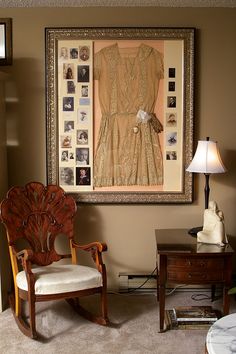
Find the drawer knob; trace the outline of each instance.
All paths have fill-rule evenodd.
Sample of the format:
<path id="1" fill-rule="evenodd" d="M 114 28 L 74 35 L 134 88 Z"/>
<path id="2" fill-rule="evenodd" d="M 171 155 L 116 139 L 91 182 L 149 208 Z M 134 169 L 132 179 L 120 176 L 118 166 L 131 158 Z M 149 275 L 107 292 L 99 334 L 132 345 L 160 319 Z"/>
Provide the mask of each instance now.
<path id="1" fill-rule="evenodd" d="M 206 274 L 197 273 L 191 274 L 193 273 L 188 273 L 188 278 L 190 279 L 195 276 L 196 277 L 198 277 L 202 279 L 206 279 Z"/>

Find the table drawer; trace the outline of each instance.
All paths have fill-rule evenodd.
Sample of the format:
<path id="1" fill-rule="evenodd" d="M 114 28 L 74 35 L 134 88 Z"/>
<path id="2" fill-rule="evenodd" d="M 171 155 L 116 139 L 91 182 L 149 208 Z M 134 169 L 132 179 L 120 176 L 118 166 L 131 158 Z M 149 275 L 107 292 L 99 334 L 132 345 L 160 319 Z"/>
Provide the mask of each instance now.
<path id="1" fill-rule="evenodd" d="M 193 269 L 199 268 L 200 269 L 204 269 L 211 270 L 209 269 L 216 270 L 223 270 L 224 268 L 224 259 L 222 258 L 204 258 L 184 257 L 168 257 L 167 260 L 167 268 L 172 267 L 176 268 Z"/>
<path id="2" fill-rule="evenodd" d="M 211 282 L 218 281 L 220 282 L 224 280 L 224 275 L 223 271 L 214 271 L 208 272 L 204 271 L 200 272 L 196 271 L 182 271 L 175 269 L 177 270 L 170 271 L 172 270 L 167 270 L 167 280 L 170 281 L 179 282 L 177 281 L 189 283 L 193 282 L 195 283 L 200 282 L 200 283 L 205 281 L 206 282 L 210 281 Z"/>

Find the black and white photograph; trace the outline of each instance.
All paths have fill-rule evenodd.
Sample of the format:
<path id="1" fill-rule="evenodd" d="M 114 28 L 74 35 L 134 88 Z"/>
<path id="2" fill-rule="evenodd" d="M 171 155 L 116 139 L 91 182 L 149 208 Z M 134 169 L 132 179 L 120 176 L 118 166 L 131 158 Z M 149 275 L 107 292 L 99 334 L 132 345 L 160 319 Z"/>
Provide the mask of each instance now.
<path id="1" fill-rule="evenodd" d="M 63 97 L 63 111 L 74 111 L 74 99 L 73 97 L 69 97 L 65 96 L 67 97 Z"/>
<path id="2" fill-rule="evenodd" d="M 88 143 L 88 130 L 77 130 L 77 145 L 87 145 Z"/>
<path id="3" fill-rule="evenodd" d="M 59 55 L 59 59 L 63 60 L 67 60 L 68 58 L 68 48 L 66 47 L 62 47 L 60 50 Z"/>
<path id="4" fill-rule="evenodd" d="M 81 90 L 81 96 L 84 97 L 88 97 L 88 85 L 82 85 Z"/>
<path id="5" fill-rule="evenodd" d="M 90 77 L 89 67 L 88 65 L 78 65 L 78 82 L 89 82 L 89 75 Z"/>
<path id="6" fill-rule="evenodd" d="M 166 154 L 166 160 L 177 160 L 177 152 L 175 151 L 167 151 Z"/>
<path id="7" fill-rule="evenodd" d="M 78 48 L 70 48 L 70 59 L 77 59 L 78 57 Z"/>
<path id="8" fill-rule="evenodd" d="M 61 161 L 64 162 L 62 161 L 67 162 L 68 160 L 68 150 L 63 150 L 61 154 Z"/>
<path id="9" fill-rule="evenodd" d="M 88 121 L 88 110 L 79 108 L 78 111 L 78 124 L 86 124 Z"/>
<path id="10" fill-rule="evenodd" d="M 176 127 L 177 125 L 177 113 L 167 113 L 166 116 L 166 126 L 169 127 Z"/>
<path id="11" fill-rule="evenodd" d="M 70 160 L 74 160 L 74 152 L 69 152 L 69 158 Z"/>
<path id="12" fill-rule="evenodd" d="M 170 132 L 166 134 L 167 139 L 166 142 L 167 146 L 173 146 L 177 144 L 177 132 Z"/>
<path id="13" fill-rule="evenodd" d="M 74 121 L 70 120 L 71 121 L 65 121 L 64 124 L 64 132 L 73 132 L 74 130 Z"/>
<path id="14" fill-rule="evenodd" d="M 89 165 L 89 148 L 76 148 L 76 165 Z"/>
<path id="15" fill-rule="evenodd" d="M 67 93 L 70 94 L 75 94 L 75 89 L 76 87 L 74 81 L 67 81 Z"/>
<path id="16" fill-rule="evenodd" d="M 63 75 L 64 79 L 69 80 L 73 80 L 75 78 L 74 71 L 74 64 L 68 63 L 69 64 L 65 63 L 63 65 Z"/>
<path id="17" fill-rule="evenodd" d="M 87 46 L 80 46 L 79 49 L 79 57 L 81 61 L 88 61 L 90 57 L 90 48 Z"/>
<path id="18" fill-rule="evenodd" d="M 176 72 L 175 68 L 169 68 L 169 78 L 175 78 Z"/>
<path id="19" fill-rule="evenodd" d="M 74 185 L 74 172 L 73 168 L 67 167 L 60 167 L 60 184 L 63 185 Z"/>
<path id="20" fill-rule="evenodd" d="M 170 92 L 174 92 L 175 90 L 175 82 L 173 81 L 169 81 L 168 85 L 168 89 Z"/>
<path id="21" fill-rule="evenodd" d="M 168 96 L 167 99 L 167 107 L 172 108 L 176 108 L 176 97 L 174 96 Z"/>

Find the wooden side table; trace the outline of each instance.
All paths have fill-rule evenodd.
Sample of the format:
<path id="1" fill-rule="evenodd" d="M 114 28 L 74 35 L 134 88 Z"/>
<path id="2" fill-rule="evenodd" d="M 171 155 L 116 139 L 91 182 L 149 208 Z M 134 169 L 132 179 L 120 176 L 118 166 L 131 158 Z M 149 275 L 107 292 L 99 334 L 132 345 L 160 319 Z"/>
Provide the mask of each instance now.
<path id="1" fill-rule="evenodd" d="M 223 314 L 227 315 L 229 311 L 230 299 L 228 292 L 231 285 L 232 267 L 232 258 L 234 251 L 229 243 L 223 247 L 216 245 L 197 243 L 196 238 L 189 235 L 187 229 L 158 229 L 156 233 L 157 256 L 159 256 L 159 265 L 157 261 L 157 298 L 159 301 L 160 323 L 160 332 L 164 331 L 165 296 L 165 287 L 167 282 L 179 284 L 210 284 L 214 285 L 218 283 L 223 283 Z"/>

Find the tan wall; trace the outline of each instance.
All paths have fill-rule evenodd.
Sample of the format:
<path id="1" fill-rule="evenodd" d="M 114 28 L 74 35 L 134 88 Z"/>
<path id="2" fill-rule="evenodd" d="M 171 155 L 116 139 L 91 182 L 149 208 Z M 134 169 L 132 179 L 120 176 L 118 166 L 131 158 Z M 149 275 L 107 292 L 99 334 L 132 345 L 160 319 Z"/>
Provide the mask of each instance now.
<path id="1" fill-rule="evenodd" d="M 90 8 L 65 8 L 55 9 L 43 8 L 27 9 L 20 8 L 16 9 L 1 9 L 1 17 L 13 17 L 13 37 L 14 65 L 4 70 L 10 71 L 14 81 L 11 87 L 12 94 L 18 101 L 8 105 L 8 114 L 9 137 L 11 144 L 8 149 L 9 177 L 9 185 L 24 184 L 31 179 L 46 182 L 46 161 L 44 51 L 44 27 L 118 26 L 197 27 L 196 58 L 196 97 L 195 132 L 196 140 L 208 136 L 218 141 L 223 159 L 228 169 L 228 173 L 211 177 L 211 199 L 216 200 L 225 214 L 227 232 L 236 236 L 236 164 L 236 150 L 235 127 L 236 114 L 235 95 L 236 71 L 235 61 L 236 55 L 235 37 L 236 33 L 236 9 L 144 8 Z M 109 287 L 113 287 L 117 282 L 119 272 L 128 270 L 149 272 L 155 268 L 155 245 L 154 232 L 155 228 L 196 226 L 201 224 L 204 201 L 203 191 L 204 181 L 203 176 L 195 178 L 195 199 L 193 205 L 95 205 L 79 206 L 78 217 L 78 233 L 82 241 L 97 239 L 107 242 L 110 251 L 103 257 L 108 267 Z"/>
<path id="2" fill-rule="evenodd" d="M 0 71 L 0 170 L 0 200 L 2 200 L 5 195 L 7 191 L 8 186 L 7 165 L 7 158 L 6 135 L 6 101 L 5 97 L 6 89 L 6 84 L 9 79 L 9 75 L 5 73 Z M 7 242 L 3 225 L 0 225 L 0 312 L 4 309 L 7 303 L 7 291 L 10 286 L 11 280 L 9 262 L 9 257 L 7 251 Z"/>

